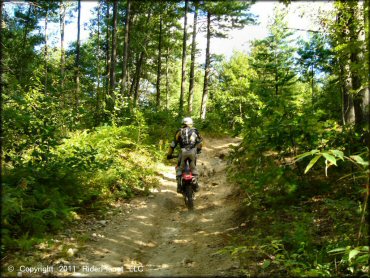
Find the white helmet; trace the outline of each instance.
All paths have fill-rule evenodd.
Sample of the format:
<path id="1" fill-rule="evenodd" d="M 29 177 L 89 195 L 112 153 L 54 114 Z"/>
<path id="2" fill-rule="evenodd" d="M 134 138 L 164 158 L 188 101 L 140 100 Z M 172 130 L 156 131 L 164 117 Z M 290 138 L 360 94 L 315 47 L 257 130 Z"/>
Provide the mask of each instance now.
<path id="1" fill-rule="evenodd" d="M 193 125 L 193 120 L 189 117 L 185 117 L 182 122 L 184 125 L 191 126 Z"/>

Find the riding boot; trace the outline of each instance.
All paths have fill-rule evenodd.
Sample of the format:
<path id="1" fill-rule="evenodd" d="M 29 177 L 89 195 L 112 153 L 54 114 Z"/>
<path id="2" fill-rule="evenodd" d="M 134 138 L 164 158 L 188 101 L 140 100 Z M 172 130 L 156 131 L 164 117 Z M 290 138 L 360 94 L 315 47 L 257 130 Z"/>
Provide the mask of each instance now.
<path id="1" fill-rule="evenodd" d="M 176 176 L 177 184 L 177 193 L 182 193 L 181 178 L 181 176 Z"/>
<path id="2" fill-rule="evenodd" d="M 198 175 L 193 175 L 193 181 L 192 179 L 193 184 L 193 188 L 194 192 L 198 192 L 200 188 L 198 182 Z"/>

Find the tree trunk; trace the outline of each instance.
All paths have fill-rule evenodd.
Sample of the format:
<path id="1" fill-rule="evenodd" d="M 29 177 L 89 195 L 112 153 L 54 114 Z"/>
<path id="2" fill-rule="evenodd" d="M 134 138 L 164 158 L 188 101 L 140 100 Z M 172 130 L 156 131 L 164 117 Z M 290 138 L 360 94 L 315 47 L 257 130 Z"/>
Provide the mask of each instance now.
<path id="1" fill-rule="evenodd" d="M 80 91 L 80 28 L 81 8 L 81 0 L 78 0 L 78 13 L 77 32 L 77 38 L 76 55 L 76 59 L 75 66 L 76 72 L 75 76 L 76 80 L 76 85 L 75 102 L 76 108 L 78 107 Z"/>
<path id="2" fill-rule="evenodd" d="M 132 79 L 131 85 L 130 88 L 129 96 L 132 97 L 134 93 L 134 89 L 136 82 L 136 72 L 138 67 L 139 61 L 139 56 L 140 55 L 136 54 L 135 61 L 135 73 Z"/>
<path id="3" fill-rule="evenodd" d="M 210 68 L 210 47 L 211 29 L 210 24 L 211 26 L 211 16 L 210 12 L 207 12 L 207 40 L 206 55 L 205 68 L 204 83 L 202 100 L 201 107 L 201 114 L 200 116 L 202 120 L 205 120 L 206 116 L 206 109 L 208 98 L 208 87 Z"/>
<path id="4" fill-rule="evenodd" d="M 161 65 L 162 47 L 162 15 L 160 15 L 159 37 L 158 52 L 157 72 L 156 93 L 156 104 L 158 111 L 160 108 L 161 103 L 160 101 L 161 93 L 160 89 L 161 81 Z"/>
<path id="5" fill-rule="evenodd" d="M 354 93 L 353 98 L 355 117 L 355 125 L 357 128 L 361 127 L 364 119 L 363 115 L 362 104 L 363 97 L 360 91 L 361 85 L 361 76 L 358 68 L 360 65 L 360 61 L 363 55 L 362 50 L 364 50 L 359 47 L 355 47 L 356 43 L 358 43 L 359 35 L 358 24 L 355 19 L 358 14 L 357 6 L 357 1 L 350 4 L 349 10 L 350 16 L 348 22 L 349 33 L 349 37 L 351 45 L 354 45 L 350 49 L 351 53 L 350 54 L 350 73 L 351 79 L 352 89 Z"/>
<path id="6" fill-rule="evenodd" d="M 365 45 L 366 51 L 364 52 L 368 55 L 365 56 L 366 70 L 367 68 L 366 73 L 367 73 L 365 79 L 367 84 L 368 90 L 370 86 L 369 82 L 370 82 L 370 34 L 370 0 L 365 0 L 364 3 L 364 17 Z"/>
<path id="7" fill-rule="evenodd" d="M 363 94 L 364 95 L 363 102 L 363 106 L 364 116 L 369 126 L 370 122 L 370 69 L 370 0 L 365 0 L 364 3 L 364 26 L 365 46 L 365 58 L 364 56 L 365 62 L 365 77 L 364 79 L 365 87 Z M 369 155 L 370 157 L 370 152 Z"/>
<path id="8" fill-rule="evenodd" d="M 197 24 L 197 20 L 198 8 L 196 4 L 195 6 L 194 16 L 193 27 L 192 41 L 191 56 L 190 74 L 189 85 L 188 108 L 188 111 L 189 115 L 192 115 L 193 109 L 194 87 L 194 83 L 195 63 L 196 43 Z"/>
<path id="9" fill-rule="evenodd" d="M 143 50 L 141 51 L 140 56 L 137 62 L 136 68 L 136 72 L 134 78 L 135 82 L 134 92 L 133 107 L 136 107 L 138 98 L 139 96 L 139 89 L 141 73 L 143 63 L 145 55 L 145 48 L 147 47 L 149 40 L 150 39 L 148 34 L 144 40 L 143 46 Z M 151 14 L 149 13 L 147 18 L 146 27 L 147 29 L 150 20 Z"/>
<path id="10" fill-rule="evenodd" d="M 145 52 L 143 51 L 140 53 L 140 57 L 138 61 L 136 66 L 135 83 L 134 96 L 133 103 L 133 107 L 135 107 L 137 106 L 137 102 L 139 90 L 140 79 L 142 67 L 144 59 Z"/>
<path id="11" fill-rule="evenodd" d="M 0 92 L 3 92 L 3 80 L 4 74 L 3 76 L 4 71 L 3 66 L 3 47 L 0 47 Z M 0 0 L 0 41 L 2 44 L 3 40 L 3 34 L 2 30 L 3 26 L 2 21 L 3 23 L 3 0 Z M 3 124 L 1 124 L 0 127 L 0 134 L 2 135 L 3 133 Z M 3 138 L 5 137 L 1 136 L 0 137 L 0 145 L 3 146 Z M 3 104 L 3 101 L 2 94 L 0 94 L 0 103 Z M 2 112 L 3 105 L 0 105 L 0 114 L 3 115 Z M 3 154 L 1 151 L 1 158 L 3 158 Z"/>
<path id="12" fill-rule="evenodd" d="M 100 56 L 99 58 L 100 52 L 100 7 L 101 9 L 100 2 L 99 1 L 98 8 L 98 13 L 97 18 L 98 16 L 97 25 L 97 51 L 96 55 L 97 75 L 97 81 L 96 94 L 96 98 L 95 125 L 99 125 L 98 124 L 100 121 L 100 77 L 101 79 L 100 72 Z"/>
<path id="13" fill-rule="evenodd" d="M 47 94 L 47 90 L 48 76 L 48 37 L 47 33 L 48 23 L 48 13 L 49 15 L 48 7 L 46 12 L 45 19 L 45 47 L 44 51 L 45 67 L 45 78 L 44 89 L 44 93 Z"/>
<path id="14" fill-rule="evenodd" d="M 133 57 L 130 56 L 135 56 L 135 52 L 133 50 L 132 52 L 130 47 L 131 43 L 131 31 L 130 31 L 135 22 L 135 14 L 132 13 L 132 10 L 130 13 L 129 23 L 128 21 L 129 26 L 128 41 L 128 49 L 127 58 L 126 77 L 126 95 L 128 98 L 128 100 L 129 104 L 133 95 L 133 90 L 131 89 L 132 85 L 129 89 L 129 80 L 131 80 L 129 66 L 130 60 L 132 65 L 135 64 L 136 59 Z"/>
<path id="15" fill-rule="evenodd" d="M 314 71 L 314 63 L 312 63 L 311 66 L 311 97 L 312 111 L 314 114 L 314 80 L 315 76 Z"/>
<path id="16" fill-rule="evenodd" d="M 184 21 L 183 40 L 182 59 L 182 76 L 181 83 L 180 102 L 180 110 L 179 108 L 180 115 L 183 115 L 184 113 L 184 100 L 185 88 L 186 68 L 186 53 L 187 33 L 187 18 L 188 4 L 188 0 L 185 0 L 185 6 Z"/>
<path id="17" fill-rule="evenodd" d="M 166 110 L 168 110 L 169 98 L 169 64 L 168 66 L 169 58 L 169 47 L 167 47 L 166 60 Z"/>
<path id="18" fill-rule="evenodd" d="M 363 103 L 363 107 L 365 120 L 367 125 L 367 131 L 365 131 L 363 136 L 366 146 L 370 146 L 370 133 L 369 129 L 370 121 L 370 0 L 365 0 L 363 3 L 364 16 L 364 20 L 365 52 L 365 79 L 364 77 L 365 85 Z M 369 185 L 370 178 L 370 170 L 367 176 L 367 181 Z M 368 156 L 367 158 L 370 162 L 370 153 L 368 150 Z"/>
<path id="19" fill-rule="evenodd" d="M 29 25 L 31 14 L 33 9 L 33 5 L 31 4 L 30 3 L 29 7 L 26 20 L 24 31 L 23 35 L 22 48 L 21 48 L 23 52 L 22 51 L 22 59 L 24 59 L 23 57 L 24 57 L 27 44 L 27 38 Z M 18 73 L 17 79 L 20 81 L 23 79 L 23 63 L 21 68 L 19 72 Z"/>
<path id="20" fill-rule="evenodd" d="M 127 88 L 127 65 L 128 59 L 129 39 L 130 25 L 131 5 L 131 1 L 127 0 L 127 4 L 125 22 L 124 46 L 123 51 L 123 61 L 122 68 L 121 87 L 121 94 L 124 95 Z"/>
<path id="21" fill-rule="evenodd" d="M 277 60 L 276 48 L 274 52 L 275 64 L 275 85 L 274 83 L 275 87 L 275 95 L 278 96 L 279 94 L 279 88 L 278 84 L 279 80 L 278 71 L 278 65 L 279 67 Z"/>
<path id="22" fill-rule="evenodd" d="M 61 75 L 60 80 L 60 84 L 62 92 L 63 101 L 64 103 L 64 96 L 63 92 L 64 88 L 64 84 L 65 66 L 65 58 L 64 41 L 65 23 L 65 19 L 66 7 L 64 2 L 62 1 L 60 1 L 60 46 L 61 50 L 60 65 L 60 73 Z"/>
<path id="23" fill-rule="evenodd" d="M 109 104 L 107 102 L 107 97 L 109 94 L 109 87 L 110 81 L 109 83 L 110 56 L 110 46 L 109 42 L 110 38 L 110 27 L 109 23 L 110 17 L 110 13 L 109 9 L 110 9 L 109 1 L 108 0 L 106 1 L 107 7 L 106 20 L 107 24 L 106 39 L 106 62 L 105 79 L 105 94 L 104 98 L 107 105 L 109 106 Z"/>
<path id="24" fill-rule="evenodd" d="M 340 70 L 339 75 L 339 79 L 341 88 L 342 98 L 342 113 L 343 125 L 350 125 L 354 123 L 355 119 L 355 113 L 354 108 L 353 97 L 351 93 L 352 85 L 352 80 L 350 74 L 350 55 L 346 55 L 345 53 L 338 58 L 339 68 Z M 341 29 L 337 35 L 338 39 L 338 43 L 341 44 L 346 43 L 346 40 L 348 40 L 348 35 L 349 31 L 348 28 L 348 22 L 344 22 L 344 17 L 343 19 L 342 11 L 339 11 L 337 15 L 336 22 L 340 27 Z"/>
<path id="25" fill-rule="evenodd" d="M 118 4 L 118 0 L 114 0 L 113 5 L 113 18 L 112 45 L 111 54 L 110 75 L 110 82 L 109 91 L 110 99 L 108 108 L 109 112 L 114 110 L 115 100 L 115 95 L 114 93 L 116 80 L 115 82 L 115 78 L 116 56 L 117 49 L 116 45 L 117 39 L 117 20 Z"/>
<path id="26" fill-rule="evenodd" d="M 350 77 L 350 74 L 349 67 L 350 66 L 341 64 L 340 67 L 341 72 L 340 76 L 342 92 L 343 108 L 342 112 L 343 114 L 343 121 L 344 125 L 354 124 L 355 120 L 355 114 L 353 98 L 351 94 L 350 95 L 350 91 L 352 87 L 352 81 Z"/>

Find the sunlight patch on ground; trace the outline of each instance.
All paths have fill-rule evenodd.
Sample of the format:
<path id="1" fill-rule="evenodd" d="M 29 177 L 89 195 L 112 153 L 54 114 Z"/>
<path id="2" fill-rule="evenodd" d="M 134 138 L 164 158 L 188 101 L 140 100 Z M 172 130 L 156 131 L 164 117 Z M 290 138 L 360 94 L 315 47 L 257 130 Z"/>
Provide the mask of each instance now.
<path id="1" fill-rule="evenodd" d="M 156 244 L 152 242 L 148 242 L 148 243 L 141 240 L 134 240 L 133 242 L 140 246 L 149 247 L 155 247 L 156 245 Z"/>
<path id="2" fill-rule="evenodd" d="M 176 175 L 174 170 L 173 169 L 173 173 L 171 173 L 167 172 L 163 173 L 163 176 L 169 179 L 176 179 Z"/>
<path id="3" fill-rule="evenodd" d="M 141 219 L 146 219 L 149 217 L 141 215 L 137 215 L 136 218 Z"/>
<path id="4" fill-rule="evenodd" d="M 214 220 L 210 219 L 203 218 L 199 220 L 202 224 L 203 223 L 211 222 Z"/>
<path id="5" fill-rule="evenodd" d="M 172 241 L 173 243 L 180 244 L 184 244 L 189 243 L 189 240 L 185 239 L 176 239 Z"/>

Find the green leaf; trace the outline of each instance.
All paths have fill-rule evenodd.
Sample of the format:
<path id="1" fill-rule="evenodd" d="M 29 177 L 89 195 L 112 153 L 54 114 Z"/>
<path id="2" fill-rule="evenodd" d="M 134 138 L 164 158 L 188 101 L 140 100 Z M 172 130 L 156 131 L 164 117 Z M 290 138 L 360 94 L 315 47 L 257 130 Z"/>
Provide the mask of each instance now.
<path id="1" fill-rule="evenodd" d="M 365 255 L 358 256 L 355 261 L 357 262 L 355 263 L 362 263 L 366 264 L 369 260 L 369 254 L 363 254 Z"/>
<path id="2" fill-rule="evenodd" d="M 353 251 L 352 249 L 349 253 L 349 261 L 360 253 L 360 251 L 355 249 Z"/>
<path id="3" fill-rule="evenodd" d="M 369 252 L 369 246 L 364 246 L 360 247 L 360 250 L 365 252 Z"/>
<path id="4" fill-rule="evenodd" d="M 265 268 L 269 267 L 270 263 L 271 264 L 270 260 L 265 260 L 262 266 L 263 269 L 267 269 Z"/>
<path id="5" fill-rule="evenodd" d="M 325 158 L 325 159 L 329 161 L 333 164 L 337 166 L 335 157 L 327 153 L 322 153 L 322 154 Z"/>
<path id="6" fill-rule="evenodd" d="M 336 248 L 332 250 L 328 251 L 328 253 L 339 253 L 337 254 L 341 253 L 344 253 L 346 251 L 346 247 L 339 247 L 341 248 Z"/>
<path id="7" fill-rule="evenodd" d="M 349 157 L 351 158 L 357 163 L 363 166 L 367 166 L 369 164 L 366 160 L 365 162 L 364 160 L 361 156 L 357 155 L 353 155 Z"/>
<path id="8" fill-rule="evenodd" d="M 338 150 L 330 150 L 331 153 L 335 156 L 341 159 L 342 160 L 344 160 L 344 153 L 342 151 Z"/>
<path id="9" fill-rule="evenodd" d="M 308 152 L 298 155 L 295 157 L 296 161 L 303 159 L 305 157 L 318 153 L 319 151 L 315 149 L 316 150 L 310 150 L 312 151 Z"/>
<path id="10" fill-rule="evenodd" d="M 310 162 L 307 166 L 304 173 L 305 174 L 311 169 L 321 156 L 321 154 L 316 156 L 310 161 Z"/>

